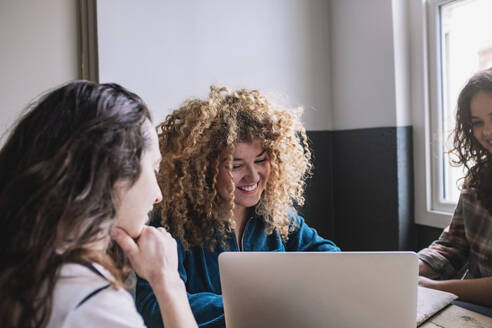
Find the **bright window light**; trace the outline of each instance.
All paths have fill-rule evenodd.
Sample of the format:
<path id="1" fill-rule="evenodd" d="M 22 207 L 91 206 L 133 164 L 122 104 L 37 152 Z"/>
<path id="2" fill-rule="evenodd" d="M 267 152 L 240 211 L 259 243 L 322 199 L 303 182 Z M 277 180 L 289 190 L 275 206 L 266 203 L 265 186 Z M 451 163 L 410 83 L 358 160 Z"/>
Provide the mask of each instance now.
<path id="1" fill-rule="evenodd" d="M 439 6 L 441 86 L 441 106 L 440 125 L 439 130 L 443 133 L 442 156 L 438 156 L 441 168 L 440 172 L 433 173 L 442 174 L 440 190 L 440 202 L 450 204 L 457 203 L 459 196 L 459 183 L 464 175 L 463 168 L 450 166 L 450 157 L 446 152 L 452 148 L 452 131 L 455 125 L 455 117 L 457 100 L 459 93 L 470 77 L 476 72 L 492 66 L 492 0 L 463 0 L 446 2 Z"/>

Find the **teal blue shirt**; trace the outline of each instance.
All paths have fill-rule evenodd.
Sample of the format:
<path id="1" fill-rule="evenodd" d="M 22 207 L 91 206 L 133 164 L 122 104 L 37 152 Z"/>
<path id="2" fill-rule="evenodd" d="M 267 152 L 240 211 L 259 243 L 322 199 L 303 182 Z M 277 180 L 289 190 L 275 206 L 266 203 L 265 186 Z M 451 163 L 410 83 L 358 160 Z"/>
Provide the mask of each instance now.
<path id="1" fill-rule="evenodd" d="M 191 308 L 199 327 L 225 327 L 218 261 L 219 254 L 225 251 L 239 251 L 238 243 L 235 235 L 233 231 L 227 238 L 226 250 L 218 245 L 212 253 L 207 247 L 195 247 L 185 250 L 178 240 L 179 274 L 185 283 Z M 265 225 L 263 217 L 256 215 L 250 217 L 245 227 L 242 239 L 242 251 L 274 251 L 278 252 L 293 251 L 327 251 L 332 252 L 341 250 L 334 243 L 319 236 L 315 229 L 308 227 L 301 216 L 296 216 L 296 229 L 289 234 L 288 242 L 284 242 L 276 229 L 270 236 L 265 233 Z M 148 282 L 138 277 L 136 291 L 136 301 L 137 309 L 142 315 L 147 326 L 152 328 L 163 327 L 158 302 Z"/>

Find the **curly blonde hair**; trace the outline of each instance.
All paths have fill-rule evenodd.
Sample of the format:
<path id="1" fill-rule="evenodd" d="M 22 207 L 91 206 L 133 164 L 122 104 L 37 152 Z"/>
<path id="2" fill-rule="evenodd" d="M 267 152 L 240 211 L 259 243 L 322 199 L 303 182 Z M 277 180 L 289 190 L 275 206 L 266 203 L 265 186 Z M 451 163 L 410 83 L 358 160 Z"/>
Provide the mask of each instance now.
<path id="1" fill-rule="evenodd" d="M 175 237 L 179 238 L 185 248 L 208 245 L 213 250 L 219 240 L 223 246 L 226 235 L 236 226 L 232 218 L 234 204 L 234 194 L 232 190 L 230 200 L 223 199 L 217 191 L 219 164 L 231 169 L 236 143 L 243 142 L 260 141 L 271 165 L 271 173 L 259 202 L 255 207 L 255 212 L 265 218 L 265 232 L 270 235 L 276 228 L 284 240 L 288 239 L 288 234 L 295 226 L 289 222 L 288 212 L 296 205 L 302 206 L 304 202 L 303 194 L 306 180 L 311 171 L 311 154 L 307 140 L 306 132 L 300 121 L 301 109 L 289 110 L 275 106 L 257 90 L 242 89 L 237 91 L 212 86 L 208 100 L 193 99 L 185 102 L 183 106 L 172 113 L 157 127 L 161 151 L 163 158 L 158 178 L 164 197 L 159 207 L 162 224 L 168 228 Z"/>

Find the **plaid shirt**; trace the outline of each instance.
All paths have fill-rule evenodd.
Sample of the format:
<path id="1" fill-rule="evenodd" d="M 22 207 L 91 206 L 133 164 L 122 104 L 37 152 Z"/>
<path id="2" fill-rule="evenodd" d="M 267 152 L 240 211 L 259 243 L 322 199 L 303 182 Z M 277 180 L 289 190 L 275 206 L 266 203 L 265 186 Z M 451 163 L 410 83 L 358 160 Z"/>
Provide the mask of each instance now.
<path id="1" fill-rule="evenodd" d="M 492 217 L 485 207 L 477 199 L 477 194 L 475 190 L 465 189 L 462 192 L 450 225 L 445 228 L 438 240 L 434 241 L 429 247 L 422 250 L 418 253 L 420 259 L 429 264 L 438 274 L 438 279 L 447 279 L 456 278 L 457 273 L 466 264 L 468 264 L 468 272 L 467 277 L 472 278 L 476 278 L 492 276 Z"/>

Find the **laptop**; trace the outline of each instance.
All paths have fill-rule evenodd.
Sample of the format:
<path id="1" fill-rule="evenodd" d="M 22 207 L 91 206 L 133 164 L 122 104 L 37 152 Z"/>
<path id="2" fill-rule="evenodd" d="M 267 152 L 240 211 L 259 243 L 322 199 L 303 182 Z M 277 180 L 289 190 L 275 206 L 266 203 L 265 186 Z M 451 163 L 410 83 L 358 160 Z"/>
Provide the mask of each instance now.
<path id="1" fill-rule="evenodd" d="M 219 266 L 226 325 L 228 328 L 275 327 L 321 327 L 352 328 L 357 327 L 376 328 L 393 327 L 406 328 L 416 328 L 418 260 L 415 252 L 342 252 L 336 253 L 314 252 L 225 252 L 219 255 Z"/>

